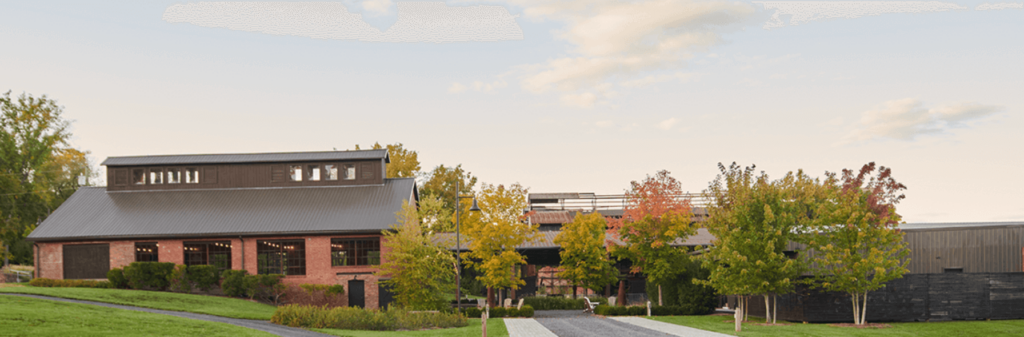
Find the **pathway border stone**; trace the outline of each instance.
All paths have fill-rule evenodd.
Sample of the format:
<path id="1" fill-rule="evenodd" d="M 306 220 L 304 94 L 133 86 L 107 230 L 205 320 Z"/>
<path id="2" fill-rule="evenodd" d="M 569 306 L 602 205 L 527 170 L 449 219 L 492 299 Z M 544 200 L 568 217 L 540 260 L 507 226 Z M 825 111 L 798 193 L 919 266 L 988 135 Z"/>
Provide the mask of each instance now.
<path id="1" fill-rule="evenodd" d="M 282 336 L 315 337 L 329 337 L 330 335 L 323 334 L 311 331 L 274 324 L 267 321 L 254 320 L 231 318 L 209 315 L 175 311 L 163 310 L 129 306 L 99 302 L 26 294 L 6 293 L 0 295 L 25 297 L 48 300 L 102 306 L 112 308 L 144 312 L 174 316 L 191 319 L 230 324 Z"/>
<path id="2" fill-rule="evenodd" d="M 504 321 L 509 337 L 531 337 L 535 336 L 540 337 L 558 337 L 554 333 L 542 325 L 534 319 L 530 318 L 505 318 Z"/>
<path id="3" fill-rule="evenodd" d="M 610 319 L 625 323 L 630 324 L 657 331 L 677 336 L 698 337 L 725 337 L 730 335 L 693 328 L 680 325 L 662 322 L 640 317 L 608 317 Z"/>

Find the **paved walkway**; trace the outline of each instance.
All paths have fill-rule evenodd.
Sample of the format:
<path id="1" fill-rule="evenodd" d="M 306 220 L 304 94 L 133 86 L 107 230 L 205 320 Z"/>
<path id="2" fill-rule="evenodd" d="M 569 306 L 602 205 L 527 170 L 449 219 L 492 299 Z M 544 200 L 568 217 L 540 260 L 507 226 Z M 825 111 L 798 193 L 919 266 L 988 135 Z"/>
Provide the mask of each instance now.
<path id="1" fill-rule="evenodd" d="M 223 323 L 244 327 L 266 332 L 280 336 L 317 337 L 329 337 L 330 335 L 323 334 L 301 329 L 288 327 L 275 324 L 266 321 L 242 319 L 230 318 L 201 314 L 136 307 L 105 303 L 61 298 L 35 295 L 6 293 L 0 295 L 15 296 L 20 296 L 48 300 L 93 305 L 101 306 L 120 309 L 145 312 L 168 315 L 192 319 Z"/>
<path id="2" fill-rule="evenodd" d="M 562 337 L 619 337 L 623 336 L 654 337 L 661 337 L 670 336 L 665 333 L 618 321 L 599 317 L 579 310 L 547 310 L 535 312 L 535 320 L 556 335 Z M 510 337 L 514 337 L 510 332 Z"/>
<path id="3" fill-rule="evenodd" d="M 709 337 L 724 337 L 729 335 L 673 324 L 652 320 L 641 317 L 610 317 L 609 319 L 649 329 L 676 336 Z"/>
<path id="4" fill-rule="evenodd" d="M 504 321 L 509 337 L 525 336 L 548 337 L 558 337 L 554 333 L 546 328 L 534 319 L 530 318 L 505 318 Z"/>

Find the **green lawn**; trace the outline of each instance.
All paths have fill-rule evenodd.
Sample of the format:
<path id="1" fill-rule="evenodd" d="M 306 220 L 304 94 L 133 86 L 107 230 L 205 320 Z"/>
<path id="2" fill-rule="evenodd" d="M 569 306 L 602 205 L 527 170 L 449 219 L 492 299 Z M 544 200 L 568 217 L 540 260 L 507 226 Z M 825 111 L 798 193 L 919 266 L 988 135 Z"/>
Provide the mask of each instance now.
<path id="1" fill-rule="evenodd" d="M 0 287 L 0 293 L 16 293 L 31 294 L 135 306 L 157 309 L 205 314 L 234 318 L 269 320 L 276 309 L 274 306 L 251 302 L 247 300 L 213 296 L 195 295 L 166 292 L 114 289 L 72 288 L 53 288 L 25 286 L 21 287 Z"/>
<path id="2" fill-rule="evenodd" d="M 893 326 L 889 329 L 863 329 L 840 327 L 832 327 L 825 324 L 801 324 L 797 323 L 787 326 L 760 326 L 752 324 L 743 324 L 743 331 L 737 334 L 734 330 L 734 323 L 724 321 L 732 320 L 732 316 L 662 316 L 660 317 L 650 317 L 654 320 L 739 336 L 895 336 L 1024 336 L 1024 320 L 963 321 L 941 322 L 887 323 Z M 752 321 L 762 322 L 765 320 L 752 318 Z"/>
<path id="3" fill-rule="evenodd" d="M 268 333 L 221 323 L 194 320 L 164 315 L 80 304 L 11 296 L 0 296 L 0 336 L 110 336 L 125 335 L 150 336 L 274 336 Z"/>
<path id="4" fill-rule="evenodd" d="M 352 330 L 324 329 L 310 329 L 312 330 L 336 336 L 349 337 L 440 337 L 472 337 L 481 336 L 481 324 L 480 319 L 476 319 L 470 318 L 468 326 L 460 328 L 441 329 L 414 331 L 374 331 Z M 503 319 L 497 318 L 488 320 L 487 327 L 488 337 L 503 337 L 508 336 Z"/>

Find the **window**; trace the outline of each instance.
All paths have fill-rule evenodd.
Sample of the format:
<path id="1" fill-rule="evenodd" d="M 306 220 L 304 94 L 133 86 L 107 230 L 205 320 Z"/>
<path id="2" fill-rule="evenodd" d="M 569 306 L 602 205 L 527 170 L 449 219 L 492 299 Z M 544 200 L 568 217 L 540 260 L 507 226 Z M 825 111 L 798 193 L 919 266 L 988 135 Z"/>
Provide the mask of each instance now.
<path id="1" fill-rule="evenodd" d="M 292 165 L 289 170 L 290 174 L 290 180 L 293 181 L 302 181 L 302 169 L 301 165 Z"/>
<path id="2" fill-rule="evenodd" d="M 338 180 L 338 169 L 337 165 L 329 164 L 330 165 L 325 165 L 324 170 L 325 180 L 332 181 Z"/>
<path id="3" fill-rule="evenodd" d="M 231 250 L 232 246 L 230 241 L 219 241 L 215 242 L 184 242 L 184 264 L 189 266 L 196 265 L 211 265 L 216 266 L 220 271 L 231 269 L 232 261 Z"/>
<path id="4" fill-rule="evenodd" d="M 179 169 L 173 168 L 171 168 L 166 170 L 166 179 L 168 184 L 176 184 L 180 183 L 181 179 L 181 173 Z"/>
<path id="5" fill-rule="evenodd" d="M 376 265 L 380 265 L 380 257 L 379 238 L 362 238 L 358 239 L 331 239 L 331 248 L 332 266 L 347 266 Z"/>
<path id="6" fill-rule="evenodd" d="M 257 274 L 263 274 L 305 275 L 305 264 L 304 239 L 294 240 L 257 241 Z"/>
<path id="7" fill-rule="evenodd" d="M 198 168 L 186 168 L 185 171 L 185 183 L 190 184 L 198 184 L 199 182 L 199 172 Z"/>
<path id="8" fill-rule="evenodd" d="M 162 170 L 158 169 L 150 169 L 150 174 L 149 178 L 150 180 L 150 184 L 163 184 L 163 174 Z"/>
<path id="9" fill-rule="evenodd" d="M 344 180 L 352 180 L 356 179 L 356 169 L 354 165 L 345 165 L 345 170 L 346 168 Z"/>
<path id="10" fill-rule="evenodd" d="M 137 262 L 158 262 L 158 244 L 153 242 L 147 242 L 145 243 L 135 243 L 135 257 Z"/>
<path id="11" fill-rule="evenodd" d="M 309 181 L 319 181 L 320 179 L 320 169 L 319 165 L 308 165 L 307 168 L 307 177 Z"/>
<path id="12" fill-rule="evenodd" d="M 963 268 L 961 267 L 955 267 L 951 268 L 944 268 L 944 273 L 963 273 Z"/>
<path id="13" fill-rule="evenodd" d="M 145 176 L 145 170 L 143 169 L 133 169 L 132 172 L 133 181 L 135 185 L 144 185 L 146 181 Z"/>

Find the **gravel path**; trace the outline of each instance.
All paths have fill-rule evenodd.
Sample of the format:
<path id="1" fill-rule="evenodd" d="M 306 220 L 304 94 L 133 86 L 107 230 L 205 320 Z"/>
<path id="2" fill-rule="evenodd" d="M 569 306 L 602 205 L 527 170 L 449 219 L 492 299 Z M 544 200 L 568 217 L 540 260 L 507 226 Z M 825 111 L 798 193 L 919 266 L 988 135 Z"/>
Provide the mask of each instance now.
<path id="1" fill-rule="evenodd" d="M 267 321 L 240 319 L 184 312 L 163 310 L 128 306 L 106 303 L 35 295 L 6 293 L 0 295 L 13 296 L 19 296 L 49 300 L 101 306 L 120 309 L 137 311 L 168 315 L 192 319 L 223 323 L 244 327 L 266 332 L 280 336 L 317 337 L 329 337 L 329 335 L 323 334 L 301 329 L 283 326 L 271 323 Z"/>
<path id="2" fill-rule="evenodd" d="M 672 336 L 665 333 L 618 321 L 595 316 L 589 313 L 585 313 L 580 310 L 547 310 L 535 312 L 535 320 L 559 337 L 613 337 L 630 336 L 657 337 Z"/>

